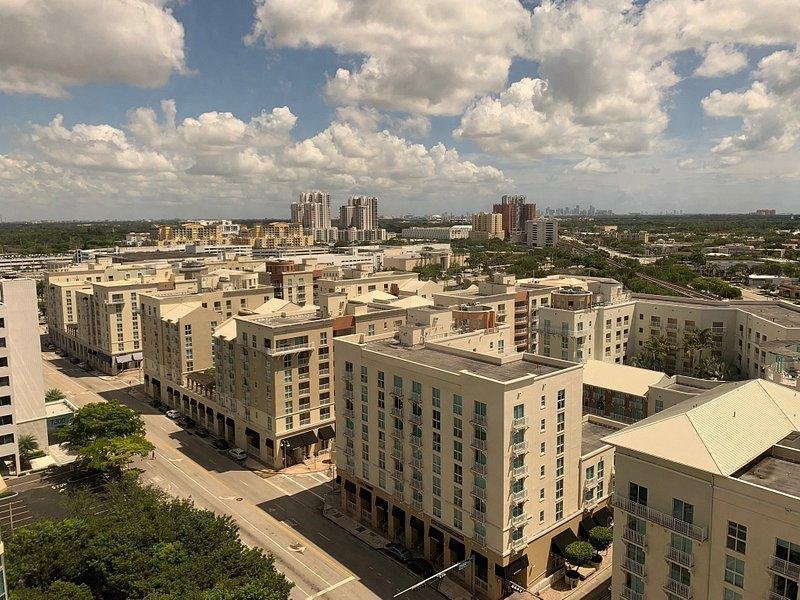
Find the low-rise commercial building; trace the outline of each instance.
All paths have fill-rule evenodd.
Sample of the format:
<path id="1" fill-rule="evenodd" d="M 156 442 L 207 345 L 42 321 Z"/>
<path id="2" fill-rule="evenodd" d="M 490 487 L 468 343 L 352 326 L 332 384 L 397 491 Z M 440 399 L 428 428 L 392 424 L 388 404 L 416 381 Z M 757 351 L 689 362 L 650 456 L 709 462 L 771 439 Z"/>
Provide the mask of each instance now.
<path id="1" fill-rule="evenodd" d="M 401 233 L 402 237 L 411 239 L 434 240 L 449 241 L 455 239 L 467 239 L 472 229 L 472 225 L 456 225 L 448 227 L 411 227 L 402 229 Z"/>
<path id="2" fill-rule="evenodd" d="M 635 600 L 647 598 L 719 598 L 737 600 L 748 598 L 795 599 L 800 578 L 800 445 L 799 393 L 763 379 L 723 384 L 605 438 L 615 449 L 614 537 L 612 598 Z"/>

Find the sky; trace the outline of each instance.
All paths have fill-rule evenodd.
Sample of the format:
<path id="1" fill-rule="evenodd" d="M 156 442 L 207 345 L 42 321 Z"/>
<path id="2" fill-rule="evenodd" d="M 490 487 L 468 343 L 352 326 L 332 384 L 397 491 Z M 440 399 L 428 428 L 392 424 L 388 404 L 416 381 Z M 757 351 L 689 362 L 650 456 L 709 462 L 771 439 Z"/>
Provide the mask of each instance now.
<path id="1" fill-rule="evenodd" d="M 5 221 L 40 219 L 287 218 L 290 204 L 302 190 L 329 190 L 334 210 L 354 193 L 378 196 L 381 214 L 468 213 L 489 208 L 502 194 L 524 194 L 541 208 L 581 205 L 627 212 L 749 212 L 761 207 L 800 213 L 800 0 L 224 0 L 0 0 L 0 217 Z"/>

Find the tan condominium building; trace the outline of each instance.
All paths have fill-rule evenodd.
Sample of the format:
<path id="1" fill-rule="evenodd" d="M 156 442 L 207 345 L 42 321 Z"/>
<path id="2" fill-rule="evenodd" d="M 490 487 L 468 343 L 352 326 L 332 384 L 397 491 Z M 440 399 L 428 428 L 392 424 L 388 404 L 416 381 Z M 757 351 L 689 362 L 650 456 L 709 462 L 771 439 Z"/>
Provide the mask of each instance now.
<path id="1" fill-rule="evenodd" d="M 157 226 L 156 245 L 165 247 L 176 246 L 189 244 L 220 245 L 231 243 L 240 233 L 240 226 L 226 220 L 220 221 L 206 221 L 186 222 L 176 226 L 168 225 Z"/>
<path id="2" fill-rule="evenodd" d="M 255 225 L 250 231 L 250 241 L 255 248 L 268 249 L 286 247 L 308 247 L 316 245 L 312 234 L 306 234 L 302 225 L 297 223 L 273 222 L 265 225 L 259 224 Z"/>
<path id="3" fill-rule="evenodd" d="M 608 498 L 611 473 L 611 449 L 600 440 L 614 429 L 586 421 L 581 414 L 581 365 L 530 354 L 498 353 L 497 344 L 508 326 L 429 340 L 417 326 L 407 326 L 396 336 L 351 336 L 336 338 L 336 464 L 341 480 L 341 510 L 443 568 L 471 558 L 471 568 L 453 571 L 455 579 L 480 598 L 500 598 L 512 590 L 535 588 L 564 567 L 563 552 L 579 531 L 604 518 L 603 504 Z"/>
<path id="4" fill-rule="evenodd" d="M 391 294 L 404 284 L 410 281 L 417 281 L 419 277 L 418 273 L 393 271 L 386 271 L 374 272 L 368 265 L 361 265 L 355 268 L 332 267 L 323 269 L 322 276 L 316 282 L 318 293 L 317 303 L 322 309 L 325 315 L 335 317 L 343 314 L 348 301 L 371 292 L 382 292 Z"/>
<path id="5" fill-rule="evenodd" d="M 28 279 L 0 280 L 0 468 L 5 473 L 19 473 L 20 463 L 18 443 L 21 435 L 32 435 L 43 449 L 48 446 L 47 415 L 44 399 L 41 352 L 38 322 L 38 310 L 35 281 Z"/>
<path id="6" fill-rule="evenodd" d="M 800 395 L 795 391 L 763 379 L 721 385 L 605 438 L 615 449 L 614 536 L 612 598 L 634 600 L 662 598 L 687 600 L 691 598 L 737 600 L 753 599 L 796 600 L 800 578 Z"/>
<path id="7" fill-rule="evenodd" d="M 384 252 L 383 268 L 401 271 L 412 271 L 417 268 L 432 266 L 445 270 L 455 266 L 463 266 L 466 262 L 467 255 L 463 253 L 455 253 L 449 249 L 428 249 L 424 248 L 420 250 L 410 251 L 400 249 L 398 252 L 393 252 L 388 249 Z"/>
<path id="8" fill-rule="evenodd" d="M 495 238 L 502 239 L 506 236 L 503 227 L 503 215 L 498 213 L 492 213 L 480 212 L 472 215 L 472 228 L 469 234 L 469 239 L 480 241 L 484 241 Z"/>

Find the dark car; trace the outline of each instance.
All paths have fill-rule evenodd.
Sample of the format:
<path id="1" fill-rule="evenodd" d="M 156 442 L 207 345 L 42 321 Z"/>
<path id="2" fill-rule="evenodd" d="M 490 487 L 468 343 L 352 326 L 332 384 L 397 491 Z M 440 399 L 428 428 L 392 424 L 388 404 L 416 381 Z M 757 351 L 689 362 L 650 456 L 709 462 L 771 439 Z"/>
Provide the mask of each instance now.
<path id="1" fill-rule="evenodd" d="M 387 555 L 404 564 L 407 563 L 413 559 L 412 553 L 404 547 L 395 543 L 388 543 L 383 550 Z"/>
<path id="2" fill-rule="evenodd" d="M 412 558 L 407 564 L 408 568 L 414 573 L 425 579 L 426 579 L 434 575 L 436 571 L 432 565 L 426 560 L 422 558 Z"/>
<path id="3" fill-rule="evenodd" d="M 187 427 L 189 419 L 184 416 L 180 416 L 176 418 L 175 422 L 182 427 Z"/>
<path id="4" fill-rule="evenodd" d="M 160 403 L 155 407 L 161 412 L 164 413 L 166 413 L 169 409 L 168 405 Z"/>
<path id="5" fill-rule="evenodd" d="M 151 399 L 153 400 L 148 401 L 148 405 L 149 405 L 154 408 L 158 408 L 162 405 L 161 404 L 160 400 L 156 399 Z"/>
<path id="6" fill-rule="evenodd" d="M 205 427 L 201 427 L 203 426 L 197 428 L 195 434 L 199 437 L 204 438 L 209 436 L 210 434 L 209 430 Z"/>
<path id="7" fill-rule="evenodd" d="M 230 445 L 226 440 L 217 438 L 212 443 L 213 447 L 219 450 L 228 450 L 230 447 Z"/>
<path id="8" fill-rule="evenodd" d="M 74 357 L 70 359 L 70 363 L 74 365 L 76 365 L 80 363 L 81 362 L 79 358 L 75 357 Z"/>
<path id="9" fill-rule="evenodd" d="M 197 424 L 195 420 L 189 417 L 185 417 L 185 423 L 184 427 L 191 428 L 196 428 Z"/>

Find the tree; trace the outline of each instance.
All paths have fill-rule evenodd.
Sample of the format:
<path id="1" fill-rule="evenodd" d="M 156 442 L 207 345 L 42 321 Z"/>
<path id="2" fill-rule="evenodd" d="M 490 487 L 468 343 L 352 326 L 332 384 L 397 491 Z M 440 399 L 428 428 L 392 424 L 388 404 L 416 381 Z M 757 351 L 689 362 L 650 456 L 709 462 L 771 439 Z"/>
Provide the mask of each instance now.
<path id="1" fill-rule="evenodd" d="M 725 380 L 730 377 L 730 373 L 726 364 L 718 357 L 713 356 L 701 359 L 694 370 L 694 376 L 700 378 L 718 380 Z"/>
<path id="2" fill-rule="evenodd" d="M 576 568 L 583 566 L 588 563 L 595 554 L 595 550 L 589 542 L 581 541 L 576 541 L 569 544 L 565 549 L 565 555 L 564 557 L 567 562 Z"/>
<path id="3" fill-rule="evenodd" d="M 610 527 L 596 526 L 589 531 L 589 540 L 593 548 L 598 552 L 606 550 L 613 542 L 613 532 Z"/>
<path id="4" fill-rule="evenodd" d="M 635 366 L 642 368 L 659 371 L 664 371 L 666 366 L 666 360 L 669 353 L 673 347 L 664 336 L 655 335 L 648 338 L 644 343 L 641 350 L 634 360 Z"/>
<path id="5" fill-rule="evenodd" d="M 56 388 L 51 388 L 45 392 L 45 396 L 44 397 L 45 403 L 57 402 L 62 400 L 66 398 L 66 396 L 60 389 Z"/>
<path id="6" fill-rule="evenodd" d="M 39 520 L 4 535 L 7 564 L 7 579 L 12 598 L 27 600 L 286 600 L 293 585 L 274 569 L 273 558 L 257 548 L 249 548 L 242 543 L 237 526 L 232 518 L 196 508 L 188 501 L 171 498 L 159 490 L 125 480 L 103 487 L 71 492 L 66 497 L 68 517 L 62 520 Z"/>
<path id="7" fill-rule="evenodd" d="M 141 435 L 131 435 L 131 436 L 107 438 L 99 438 L 80 448 L 77 453 L 79 463 L 86 468 L 98 470 L 118 475 L 137 457 L 146 457 L 155 447 Z"/>
<path id="8" fill-rule="evenodd" d="M 39 444 L 34 435 L 27 434 L 19 435 L 18 444 L 20 459 L 23 463 L 29 464 L 31 459 L 40 457 L 46 454 L 39 448 Z"/>
<path id="9" fill-rule="evenodd" d="M 145 431 L 144 423 L 139 414 L 115 400 L 88 404 L 76 411 L 71 419 L 60 431 L 60 438 L 68 444 L 69 448 L 76 451 L 83 447 L 100 438 L 108 438 L 132 436 L 143 436 Z"/>

